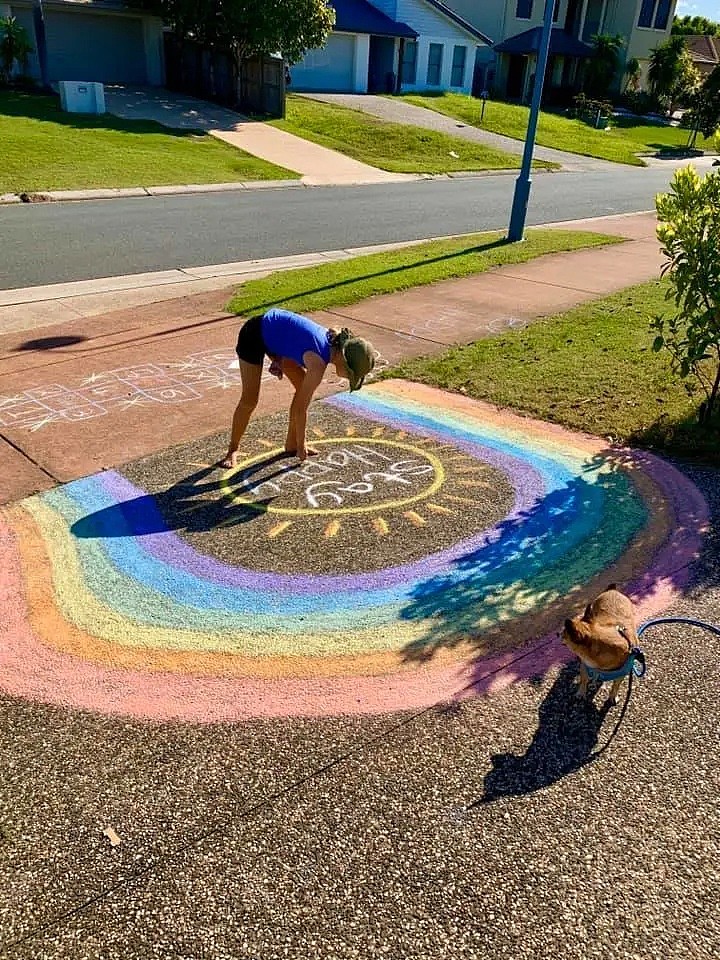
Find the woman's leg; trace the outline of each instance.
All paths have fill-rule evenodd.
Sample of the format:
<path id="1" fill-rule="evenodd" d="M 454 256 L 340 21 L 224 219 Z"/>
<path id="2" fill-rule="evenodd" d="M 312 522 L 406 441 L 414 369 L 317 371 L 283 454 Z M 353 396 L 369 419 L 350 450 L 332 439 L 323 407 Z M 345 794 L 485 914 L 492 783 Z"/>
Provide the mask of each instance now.
<path id="1" fill-rule="evenodd" d="M 221 465 L 226 468 L 235 467 L 237 462 L 237 451 L 251 416 L 258 403 L 261 380 L 263 367 L 240 359 L 239 363 L 242 382 L 242 394 L 233 416 L 230 442 L 228 452 Z"/>

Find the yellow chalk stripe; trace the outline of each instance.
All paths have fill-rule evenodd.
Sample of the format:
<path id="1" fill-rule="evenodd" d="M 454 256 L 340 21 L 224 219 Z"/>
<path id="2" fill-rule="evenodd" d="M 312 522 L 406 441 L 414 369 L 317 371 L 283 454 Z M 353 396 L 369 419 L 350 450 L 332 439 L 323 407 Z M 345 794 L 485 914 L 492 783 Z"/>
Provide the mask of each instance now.
<path id="1" fill-rule="evenodd" d="M 313 426 L 312 431 L 312 432 L 314 436 L 319 438 L 323 438 L 326 436 L 325 435 L 324 431 L 319 428 Z"/>
<path id="2" fill-rule="evenodd" d="M 374 429 L 372 433 L 373 436 L 376 437 L 382 436 L 385 432 L 386 428 L 381 426 Z"/>
<path id="3" fill-rule="evenodd" d="M 356 435 L 356 429 L 354 425 L 349 425 L 346 429 L 346 435 L 348 436 L 352 436 Z"/>
<path id="4" fill-rule="evenodd" d="M 449 515 L 455 515 L 457 512 L 450 509 L 437 504 L 429 503 L 425 506 L 430 510 L 434 512 Z"/>
<path id="5" fill-rule="evenodd" d="M 276 447 L 276 443 L 265 439 L 258 439 L 257 442 L 261 445 L 267 449 L 272 449 Z"/>
<path id="6" fill-rule="evenodd" d="M 341 525 L 339 521 L 335 520 L 329 523 L 324 532 L 325 538 L 331 538 L 337 535 L 340 529 Z"/>
<path id="7" fill-rule="evenodd" d="M 414 511 L 406 511 L 403 515 L 415 526 L 422 526 L 426 524 L 426 520 L 421 515 Z"/>
<path id="8" fill-rule="evenodd" d="M 384 536 L 389 532 L 389 528 L 388 524 L 386 520 L 382 518 L 377 518 L 372 521 L 373 527 L 378 534 Z"/>

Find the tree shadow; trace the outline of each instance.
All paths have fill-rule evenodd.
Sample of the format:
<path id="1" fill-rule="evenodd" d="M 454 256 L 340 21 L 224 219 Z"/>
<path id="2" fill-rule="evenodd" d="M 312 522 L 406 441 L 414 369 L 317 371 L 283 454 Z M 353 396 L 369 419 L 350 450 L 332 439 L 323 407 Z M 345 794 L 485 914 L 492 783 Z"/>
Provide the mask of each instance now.
<path id="1" fill-rule="evenodd" d="M 465 808 L 471 810 L 504 797 L 515 797 L 530 794 L 548 787 L 592 761 L 601 728 L 610 708 L 607 700 L 598 708 L 592 694 L 582 701 L 576 698 L 574 680 L 578 669 L 574 664 L 564 667 L 539 707 L 538 725 L 532 740 L 523 755 L 504 753 L 491 756 L 492 769 L 485 775 L 483 795 Z M 615 734 L 623 717 L 622 713 L 611 737 Z"/>
<path id="2" fill-rule="evenodd" d="M 221 525 L 225 528 L 242 525 L 263 516 L 274 497 L 254 501 L 252 505 L 237 503 L 232 499 L 232 493 L 254 475 L 270 465 L 279 464 L 288 458 L 288 454 L 277 454 L 264 459 L 233 475 L 226 484 L 220 478 L 210 479 L 218 468 L 214 466 L 204 468 L 182 479 L 165 490 L 155 494 L 147 494 L 117 503 L 88 514 L 71 525 L 71 533 L 79 539 L 99 539 L 135 537 L 181 530 L 188 532 L 207 532 Z M 293 469 L 296 464 L 288 462 L 263 478 L 268 481 Z M 221 495 L 207 499 L 208 493 Z"/>
<path id="3" fill-rule="evenodd" d="M 190 140 L 205 137 L 206 131 L 199 124 L 194 127 L 167 127 L 155 120 L 143 119 L 126 119 L 110 113 L 100 114 L 90 114 L 70 113 L 61 109 L 59 96 L 35 92 L 25 92 L 4 90 L 0 94 L 0 114 L 6 116 L 51 122 L 63 126 L 78 129 L 104 130 L 138 134 L 163 134 L 167 136 Z"/>
<path id="4" fill-rule="evenodd" d="M 609 449 L 585 461 L 577 474 L 563 486 L 537 498 L 527 509 L 517 511 L 488 531 L 485 544 L 454 559 L 452 569 L 420 581 L 401 612 L 401 619 L 423 621 L 424 634 L 404 647 L 402 654 L 405 663 L 427 663 L 443 652 L 459 650 L 472 662 L 472 674 L 467 688 L 482 689 L 491 684 L 494 671 L 514 659 L 513 675 L 526 678 L 537 672 L 539 660 L 545 667 L 565 654 L 564 646 L 548 640 L 548 653 L 522 657 L 533 650 L 526 644 L 556 635 L 565 618 L 579 612 L 613 581 L 637 603 L 655 594 L 659 582 L 678 588 L 686 584 L 689 559 L 671 558 L 659 565 L 657 558 L 665 543 L 662 525 L 656 525 L 630 479 L 634 471 L 642 471 L 644 453 Z M 687 530 L 670 510 L 676 544 L 699 531 L 699 519 L 690 509 Z M 563 531 L 586 521 L 588 526 L 575 543 L 567 542 Z M 593 513 L 602 510 L 598 524 L 593 524 Z M 602 495 L 605 507 L 598 506 Z"/>

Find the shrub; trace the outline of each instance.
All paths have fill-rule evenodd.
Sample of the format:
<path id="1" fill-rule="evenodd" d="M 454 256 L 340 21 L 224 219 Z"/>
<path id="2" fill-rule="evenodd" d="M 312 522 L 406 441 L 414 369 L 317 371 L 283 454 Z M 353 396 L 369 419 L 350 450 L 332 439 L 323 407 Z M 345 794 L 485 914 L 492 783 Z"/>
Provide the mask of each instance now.
<path id="1" fill-rule="evenodd" d="M 693 377 L 706 395 L 699 411 L 699 423 L 704 426 L 710 424 L 718 404 L 718 392 L 720 388 L 720 171 L 710 173 L 701 178 L 691 165 L 677 171 L 671 183 L 669 192 L 656 197 L 658 220 L 657 234 L 668 261 L 662 269 L 671 282 L 667 298 L 674 300 L 675 312 L 668 316 L 658 316 L 651 325 L 657 333 L 653 346 L 654 351 L 668 350 L 676 370 L 682 378 Z"/>

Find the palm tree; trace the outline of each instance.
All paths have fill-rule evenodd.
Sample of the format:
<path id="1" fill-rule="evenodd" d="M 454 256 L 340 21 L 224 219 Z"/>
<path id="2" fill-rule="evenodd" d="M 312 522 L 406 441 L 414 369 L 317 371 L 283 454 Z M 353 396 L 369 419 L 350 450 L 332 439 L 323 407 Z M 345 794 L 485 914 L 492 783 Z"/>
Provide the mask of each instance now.
<path id="1" fill-rule="evenodd" d="M 628 60 L 626 64 L 624 73 L 625 79 L 624 93 L 630 90 L 635 92 L 638 88 L 641 72 L 640 61 L 634 57 Z"/>
<path id="2" fill-rule="evenodd" d="M 693 92 L 698 87 L 699 75 L 687 50 L 683 36 L 675 35 L 652 50 L 648 70 L 648 82 L 652 93 L 667 104 L 671 114 L 676 100 L 680 100 Z"/>
<path id="3" fill-rule="evenodd" d="M 618 61 L 620 52 L 625 44 L 624 38 L 620 34 L 614 35 L 604 34 L 602 35 L 594 35 L 591 39 L 595 52 L 593 57 L 588 62 L 585 74 L 585 85 L 590 95 L 599 98 L 606 97 L 615 78 L 618 68 Z"/>
<path id="4" fill-rule="evenodd" d="M 0 81 L 9 82 L 14 66 L 18 65 L 23 71 L 27 69 L 28 57 L 33 51 L 27 32 L 14 16 L 0 18 Z"/>

